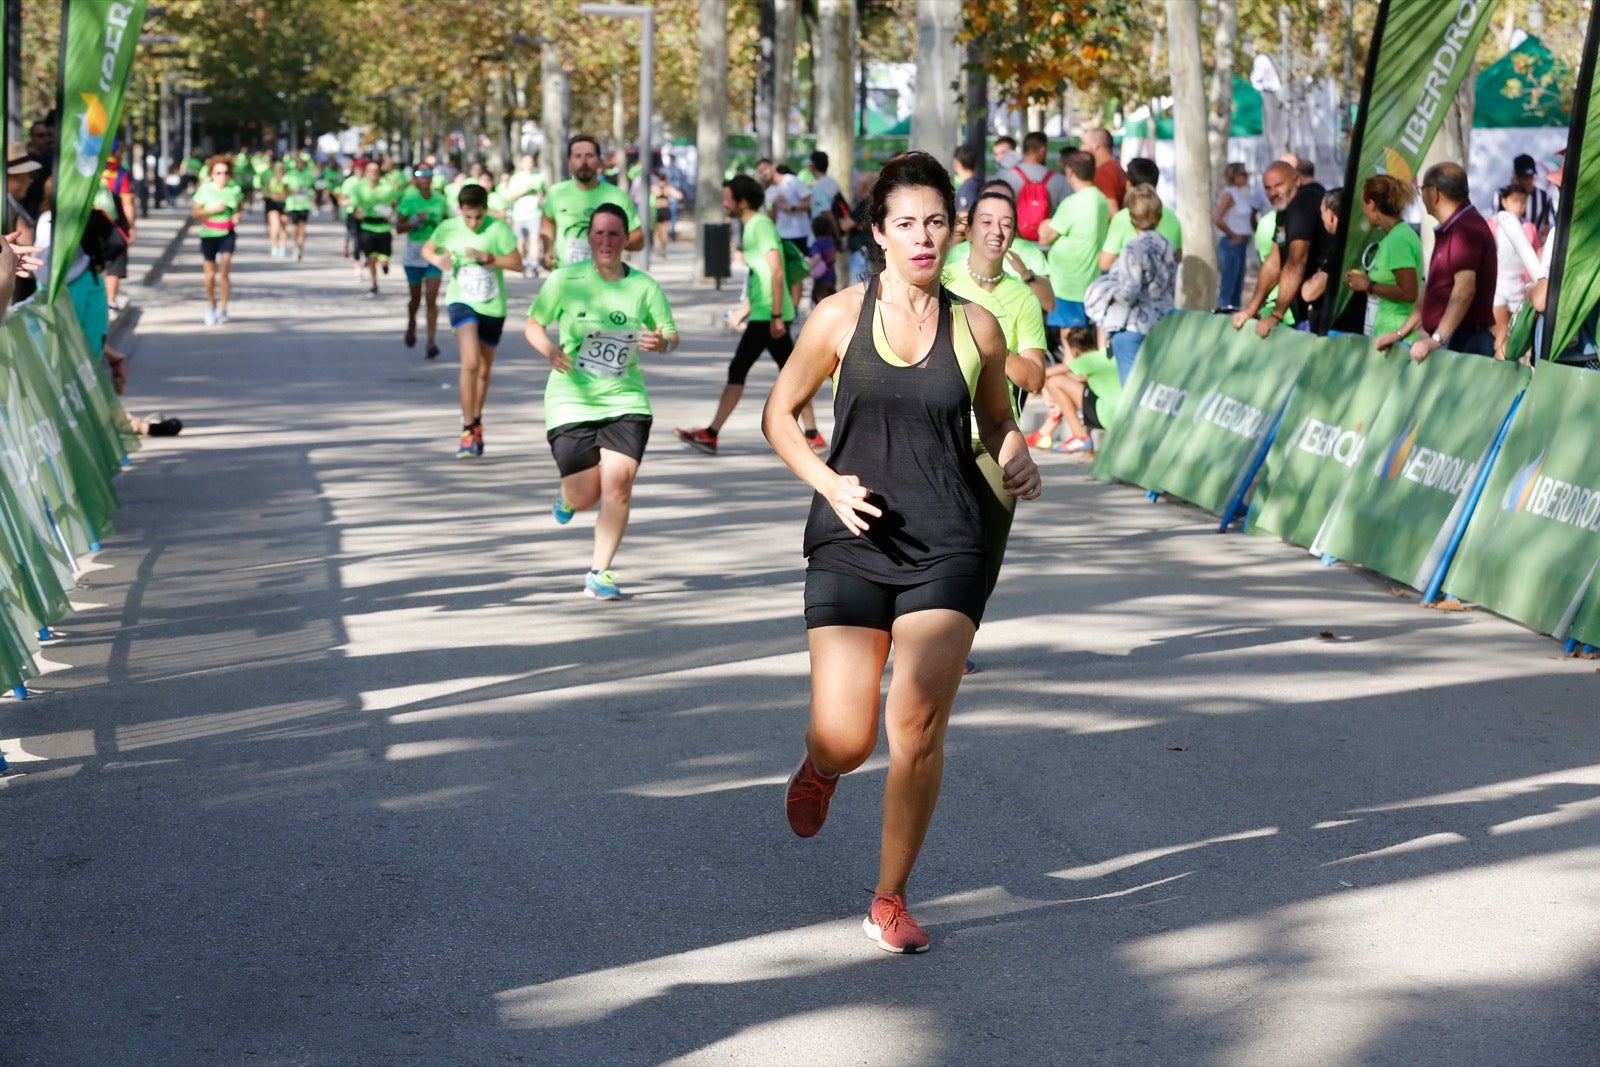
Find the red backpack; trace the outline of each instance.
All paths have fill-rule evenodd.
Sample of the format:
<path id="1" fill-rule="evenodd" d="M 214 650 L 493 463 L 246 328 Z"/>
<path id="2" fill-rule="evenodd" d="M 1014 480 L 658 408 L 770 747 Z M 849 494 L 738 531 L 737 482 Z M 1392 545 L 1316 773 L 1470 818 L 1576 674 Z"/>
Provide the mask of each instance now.
<path id="1" fill-rule="evenodd" d="M 1018 235 L 1032 241 L 1039 240 L 1039 225 L 1050 217 L 1050 200 L 1049 183 L 1055 174 L 1047 168 L 1039 181 L 1031 181 L 1019 165 L 1016 171 L 1022 182 L 1017 198 L 1016 210 Z"/>

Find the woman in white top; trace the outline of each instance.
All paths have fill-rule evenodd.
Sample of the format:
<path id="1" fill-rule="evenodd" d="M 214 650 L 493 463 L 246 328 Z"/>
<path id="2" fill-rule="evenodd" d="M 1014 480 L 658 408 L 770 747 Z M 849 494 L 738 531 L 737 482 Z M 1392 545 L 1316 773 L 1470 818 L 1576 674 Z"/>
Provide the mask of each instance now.
<path id="1" fill-rule="evenodd" d="M 1543 276 L 1537 244 L 1537 232 L 1530 223 L 1523 223 L 1521 216 L 1526 204 L 1526 192 L 1513 184 L 1500 189 L 1500 208 L 1489 222 L 1496 239 L 1497 263 L 1494 300 L 1494 330 L 1497 357 L 1503 358 L 1508 341 L 1510 324 L 1526 298 L 1530 285 Z"/>
<path id="2" fill-rule="evenodd" d="M 1256 214 L 1247 191 L 1249 183 L 1248 171 L 1244 163 L 1234 162 L 1227 165 L 1225 186 L 1218 198 L 1213 220 L 1219 232 L 1218 250 L 1220 281 L 1217 307 L 1224 309 L 1237 309 L 1240 304 L 1250 242 L 1256 223 Z"/>

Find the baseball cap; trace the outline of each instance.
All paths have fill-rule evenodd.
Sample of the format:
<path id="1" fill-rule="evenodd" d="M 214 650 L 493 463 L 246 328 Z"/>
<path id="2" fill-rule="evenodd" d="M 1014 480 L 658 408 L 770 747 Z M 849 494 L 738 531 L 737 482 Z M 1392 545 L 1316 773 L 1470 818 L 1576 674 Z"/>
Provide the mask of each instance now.
<path id="1" fill-rule="evenodd" d="M 1527 154 L 1520 154 L 1513 160 L 1513 171 L 1515 175 L 1522 177 L 1532 176 L 1537 173 L 1535 162 L 1532 156 Z"/>

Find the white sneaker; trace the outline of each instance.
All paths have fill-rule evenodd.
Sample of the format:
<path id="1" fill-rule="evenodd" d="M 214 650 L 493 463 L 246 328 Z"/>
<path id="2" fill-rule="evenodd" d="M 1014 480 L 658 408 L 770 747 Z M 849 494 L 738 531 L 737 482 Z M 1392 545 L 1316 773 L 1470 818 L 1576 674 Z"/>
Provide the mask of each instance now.
<path id="1" fill-rule="evenodd" d="M 217 324 L 217 309 L 215 305 L 208 305 L 204 318 L 205 324 L 209 326 Z"/>
<path id="2" fill-rule="evenodd" d="M 218 309 L 216 317 L 216 322 L 218 325 L 225 324 L 230 320 L 226 309 Z"/>

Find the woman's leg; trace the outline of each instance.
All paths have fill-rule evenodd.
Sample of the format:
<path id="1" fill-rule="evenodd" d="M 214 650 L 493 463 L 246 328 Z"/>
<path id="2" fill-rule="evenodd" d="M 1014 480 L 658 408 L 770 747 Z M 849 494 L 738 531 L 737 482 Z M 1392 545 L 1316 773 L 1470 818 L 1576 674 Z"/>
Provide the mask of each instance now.
<path id="1" fill-rule="evenodd" d="M 423 294 L 422 283 L 408 286 L 407 328 L 405 333 L 407 346 L 414 344 L 417 324 L 417 313 L 422 304 Z"/>
<path id="2" fill-rule="evenodd" d="M 1084 391 L 1084 384 L 1068 376 L 1058 376 L 1054 381 L 1054 386 L 1059 392 L 1058 408 L 1072 435 L 1076 437 L 1087 437 L 1090 433 L 1079 415 L 1083 403 Z"/>
<path id="3" fill-rule="evenodd" d="M 561 479 L 561 497 L 563 502 L 574 511 L 586 511 L 599 503 L 602 489 L 600 466 L 597 466 L 566 476 Z"/>
<path id="4" fill-rule="evenodd" d="M 214 260 L 205 260 L 203 263 L 204 285 L 208 306 L 216 306 L 216 283 L 217 265 Z"/>
<path id="5" fill-rule="evenodd" d="M 220 290 L 220 296 L 219 309 L 225 311 L 228 306 L 231 295 L 231 278 L 230 274 L 231 262 L 233 254 L 229 252 L 220 252 L 217 257 L 217 271 L 219 276 Z"/>
<path id="6" fill-rule="evenodd" d="M 811 703 L 809 727 L 806 734 L 806 750 L 816 770 L 828 776 L 850 772 L 870 758 L 877 744 L 880 697 L 883 673 L 891 643 L 890 634 L 878 629 L 850 626 L 823 626 L 807 630 L 811 668 Z"/>
<path id="7" fill-rule="evenodd" d="M 933 609 L 905 614 L 894 622 L 895 662 L 885 715 L 890 761 L 885 787 L 879 880 L 875 892 L 904 894 L 908 878 L 921 847 L 938 799 L 943 769 L 943 743 L 949 717 L 976 629 L 974 622 L 960 611 Z"/>
<path id="8" fill-rule="evenodd" d="M 631 494 L 639 467 L 639 461 L 619 452 L 603 449 L 600 453 L 600 509 L 594 533 L 594 550 L 591 565 L 591 569 L 602 571 L 610 568 L 627 527 L 631 505 Z"/>

